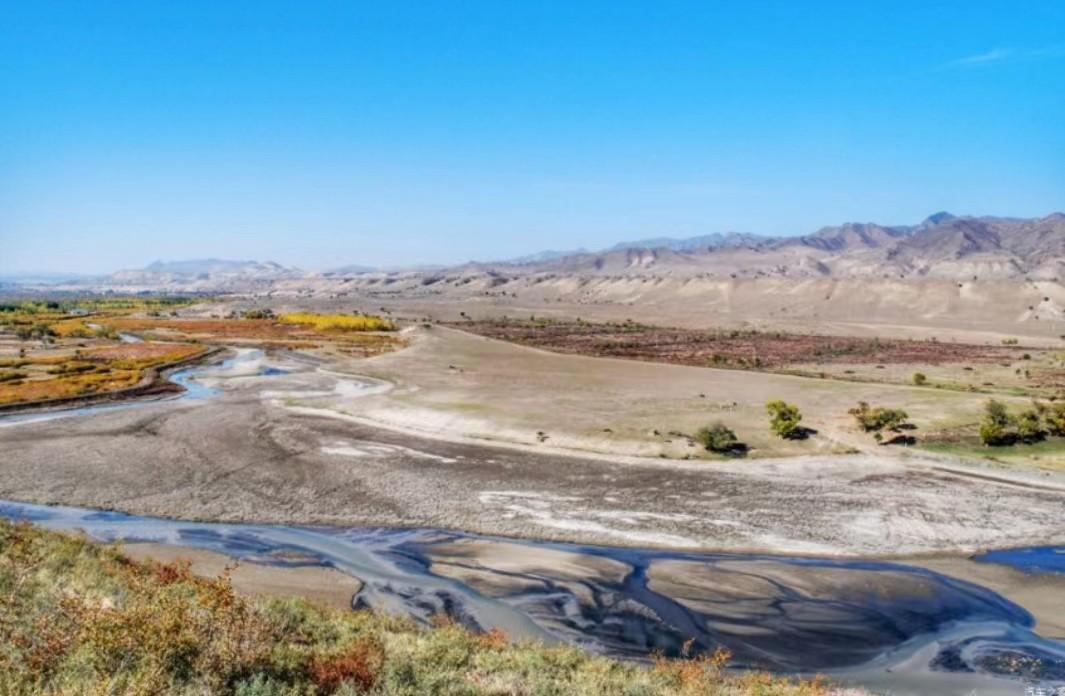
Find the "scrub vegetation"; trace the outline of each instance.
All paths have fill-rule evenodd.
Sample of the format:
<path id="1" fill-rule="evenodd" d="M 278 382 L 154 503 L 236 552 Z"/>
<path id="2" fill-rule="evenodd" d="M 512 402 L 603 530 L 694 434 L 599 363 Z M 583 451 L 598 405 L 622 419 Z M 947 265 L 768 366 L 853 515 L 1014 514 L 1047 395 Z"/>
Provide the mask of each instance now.
<path id="1" fill-rule="evenodd" d="M 396 329 L 392 322 L 377 316 L 365 315 L 347 315 L 333 314 L 325 315 L 305 312 L 285 314 L 279 318 L 282 323 L 310 326 L 320 331 L 390 331 Z"/>
<path id="2" fill-rule="evenodd" d="M 74 397 L 95 396 L 139 386 L 148 387 L 152 380 L 148 370 L 187 360 L 207 351 L 202 345 L 174 341 L 123 343 L 111 321 L 136 313 L 146 317 L 169 315 L 193 303 L 192 299 L 181 297 L 108 297 L 75 299 L 19 301 L 0 304 L 0 405 L 33 403 Z"/>
<path id="3" fill-rule="evenodd" d="M 0 381 L 0 404 L 16 403 L 99 394 L 132 387 L 140 383 L 148 369 L 190 359 L 204 352 L 204 346 L 175 343 L 139 343 L 112 347 L 80 349 L 58 352 L 53 351 L 24 357 L 0 359 L 0 367 L 6 368 Z"/>
<path id="4" fill-rule="evenodd" d="M 843 381 L 923 386 L 934 389 L 1050 398 L 1065 395 L 1065 352 L 1024 348 L 1015 343 L 995 346 L 957 343 L 936 340 L 822 335 L 751 329 L 692 329 L 649 325 L 633 321 L 597 323 L 579 320 L 532 317 L 526 318 L 472 319 L 452 323 L 455 327 L 476 334 L 563 353 L 736 370 L 757 371 Z"/>
<path id="5" fill-rule="evenodd" d="M 868 433 L 872 433 L 877 442 L 882 442 L 884 438 L 884 431 L 887 430 L 895 436 L 890 442 L 896 441 L 901 435 L 901 431 L 915 429 L 913 425 L 908 422 L 909 415 L 904 410 L 881 407 L 871 407 L 866 401 L 862 401 L 848 412 L 855 418 L 860 429 Z M 905 441 L 912 444 L 911 438 Z"/>
<path id="6" fill-rule="evenodd" d="M 248 344 L 270 349 L 297 349 L 331 352 L 339 357 L 364 357 L 392 350 L 401 343 L 395 336 L 375 332 L 395 329 L 391 322 L 374 316 L 295 314 L 275 318 L 269 310 L 219 317 L 183 316 L 183 311 L 203 300 L 183 297 L 89 297 L 0 303 L 0 404 L 30 405 L 46 401 L 76 397 L 93 397 L 121 390 L 151 387 L 150 370 L 206 354 L 208 345 Z M 143 340 L 133 343 L 121 341 L 121 334 L 130 334 Z"/>
<path id="7" fill-rule="evenodd" d="M 980 440 L 987 446 L 1007 446 L 1019 443 L 1032 444 L 1043 440 L 1050 436 L 1065 436 L 1065 402 L 1048 403 L 1037 402 L 1015 414 L 1010 413 L 1005 403 L 991 399 L 986 403 L 984 415 L 979 428 Z"/>
<path id="8" fill-rule="evenodd" d="M 694 436 L 695 441 L 702 445 L 707 451 L 732 456 L 743 456 L 748 449 L 745 443 L 740 442 L 735 432 L 719 421 L 699 429 Z"/>
<path id="9" fill-rule="evenodd" d="M 512 644 L 498 630 L 476 635 L 444 619 L 425 629 L 407 620 L 368 612 L 327 609 L 296 599 L 249 599 L 236 595 L 226 577 L 209 579 L 193 576 L 185 565 L 142 563 L 127 559 L 115 547 L 106 547 L 82 538 L 0 520 L 0 671 L 3 693 L 34 694 L 108 693 L 113 694 L 231 694 L 243 696 L 341 694 L 582 694 L 815 696 L 842 692 L 818 679 L 794 680 L 758 673 L 726 672 L 727 653 L 680 659 L 656 658 L 648 667 L 591 655 L 574 647 L 546 647 L 535 643 Z"/>
<path id="10" fill-rule="evenodd" d="M 1033 401 L 1027 406 L 1018 407 L 996 399 L 986 401 L 979 421 L 948 430 L 926 434 L 919 443 L 923 448 L 939 453 L 962 457 L 980 458 L 1003 463 L 1027 463 L 1046 469 L 1061 469 L 1065 464 L 1065 401 Z"/>

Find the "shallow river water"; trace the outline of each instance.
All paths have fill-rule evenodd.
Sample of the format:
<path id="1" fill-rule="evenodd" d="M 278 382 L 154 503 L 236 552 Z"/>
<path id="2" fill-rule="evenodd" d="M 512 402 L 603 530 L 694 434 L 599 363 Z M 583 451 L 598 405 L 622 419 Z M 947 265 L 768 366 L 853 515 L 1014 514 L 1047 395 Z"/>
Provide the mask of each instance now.
<path id="1" fill-rule="evenodd" d="M 1032 617 L 1022 608 L 983 587 L 897 563 L 725 554 L 700 554 L 501 539 L 434 529 L 325 528 L 185 522 L 74 508 L 2 502 L 0 515 L 54 529 L 79 529 L 102 541 L 151 541 L 212 550 L 249 562 L 281 566 L 326 565 L 362 579 L 366 585 L 353 599 L 353 606 L 406 614 L 422 621 L 441 611 L 474 629 L 501 628 L 512 637 L 574 642 L 596 651 L 640 660 L 656 649 L 676 655 L 685 641 L 693 640 L 696 651 L 725 647 L 733 653 L 736 666 L 799 674 L 816 672 L 900 694 L 1023 693 L 1024 683 L 1065 686 L 1065 644 L 1032 634 Z"/>

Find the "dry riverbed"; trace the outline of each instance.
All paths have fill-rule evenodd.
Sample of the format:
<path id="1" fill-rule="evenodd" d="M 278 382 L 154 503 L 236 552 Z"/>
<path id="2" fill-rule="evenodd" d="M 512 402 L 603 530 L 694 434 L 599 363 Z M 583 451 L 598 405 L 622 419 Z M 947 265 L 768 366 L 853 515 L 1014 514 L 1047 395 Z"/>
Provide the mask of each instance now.
<path id="1" fill-rule="evenodd" d="M 1057 476 L 1021 476 L 1011 471 L 991 477 L 969 467 L 943 467 L 943 460 L 862 454 L 737 461 L 683 461 L 601 455 L 575 457 L 537 446 L 494 446 L 460 437 L 453 441 L 366 425 L 358 410 L 390 395 L 390 383 L 360 380 L 288 362 L 279 365 L 290 372 L 268 376 L 240 365 L 228 373 L 210 373 L 201 381 L 220 390 L 213 398 L 143 404 L 132 408 L 39 422 L 0 423 L 0 498 L 118 509 L 141 514 L 188 519 L 346 525 L 429 526 L 511 536 L 622 545 L 843 555 L 896 555 L 1065 542 L 1065 488 Z"/>

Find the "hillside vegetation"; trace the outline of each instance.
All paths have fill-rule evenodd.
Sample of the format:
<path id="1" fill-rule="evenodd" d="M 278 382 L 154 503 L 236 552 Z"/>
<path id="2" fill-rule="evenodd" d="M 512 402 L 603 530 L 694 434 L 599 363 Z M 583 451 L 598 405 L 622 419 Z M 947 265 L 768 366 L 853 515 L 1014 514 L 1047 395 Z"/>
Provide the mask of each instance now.
<path id="1" fill-rule="evenodd" d="M 808 696 L 838 692 L 818 681 L 793 681 L 762 674 L 730 674 L 721 669 L 727 655 L 678 660 L 657 659 L 648 667 L 593 656 L 572 647 L 549 648 L 536 644 L 511 644 L 497 631 L 477 636 L 443 619 L 433 629 L 420 628 L 406 620 L 360 611 L 332 611 L 295 599 L 249 600 L 235 594 L 227 578 L 206 579 L 191 575 L 186 566 L 136 563 L 115 550 L 78 537 L 0 520 L 0 694 L 238 694 L 242 696 L 294 694 L 742 694 Z"/>

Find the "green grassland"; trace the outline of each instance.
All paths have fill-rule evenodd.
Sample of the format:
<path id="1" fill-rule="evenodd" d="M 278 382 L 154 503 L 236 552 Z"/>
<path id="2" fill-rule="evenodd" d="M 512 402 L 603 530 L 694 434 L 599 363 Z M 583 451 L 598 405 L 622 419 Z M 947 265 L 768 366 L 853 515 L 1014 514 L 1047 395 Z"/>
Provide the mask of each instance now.
<path id="1" fill-rule="evenodd" d="M 1065 438 L 1052 438 L 1032 443 L 1019 443 L 1003 446 L 988 446 L 981 443 L 974 437 L 952 442 L 934 441 L 919 443 L 920 448 L 937 453 L 966 458 L 980 459 L 1012 465 L 1021 464 L 1056 470 L 1065 470 Z"/>

